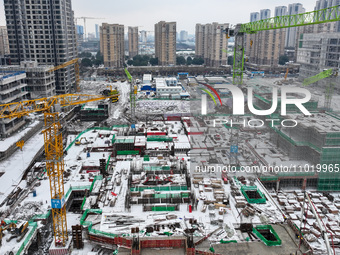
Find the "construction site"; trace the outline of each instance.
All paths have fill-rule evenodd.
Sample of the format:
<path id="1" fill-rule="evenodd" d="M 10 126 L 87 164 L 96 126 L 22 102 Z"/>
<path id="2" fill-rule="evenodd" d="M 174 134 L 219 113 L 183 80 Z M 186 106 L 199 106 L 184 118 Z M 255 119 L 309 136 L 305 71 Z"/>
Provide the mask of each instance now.
<path id="1" fill-rule="evenodd" d="M 333 87 L 339 69 L 332 68 L 300 81 L 297 77 L 287 80 L 288 68 L 285 75 L 276 78 L 247 75 L 244 69 L 244 45 L 245 35 L 265 30 L 331 22 L 339 18 L 331 15 L 326 19 L 315 19 L 319 16 L 316 10 L 312 19 L 299 20 L 293 25 L 285 19 L 265 22 L 241 24 L 226 31 L 226 36 L 235 38 L 233 70 L 224 70 L 218 74 L 198 75 L 180 70 L 170 77 L 164 68 L 164 76 L 141 68 L 132 75 L 127 68 L 111 75 L 110 71 L 99 70 L 86 80 L 79 76 L 78 58 L 59 66 L 42 68 L 45 78 L 54 79 L 52 72 L 70 66 L 76 69 L 75 93 L 24 99 L 21 90 L 29 71 L 2 70 L 0 77 L 0 92 L 9 100 L 0 106 L 0 220 L 0 254 L 48 254 L 52 255 L 81 254 L 205 254 L 303 254 L 307 255 L 340 254 L 340 95 Z M 312 96 L 302 103 L 287 103 L 287 100 L 303 100 L 307 89 Z M 236 99 L 236 90 L 245 94 L 252 92 L 246 97 Z M 244 113 L 235 113 L 238 104 L 242 106 Z M 321 86 L 314 85 L 320 81 L 325 84 Z M 309 114 L 301 114 L 301 108 Z M 333 11 L 340 12 L 337 5 Z M 8 103 L 15 96 L 15 102 Z"/>

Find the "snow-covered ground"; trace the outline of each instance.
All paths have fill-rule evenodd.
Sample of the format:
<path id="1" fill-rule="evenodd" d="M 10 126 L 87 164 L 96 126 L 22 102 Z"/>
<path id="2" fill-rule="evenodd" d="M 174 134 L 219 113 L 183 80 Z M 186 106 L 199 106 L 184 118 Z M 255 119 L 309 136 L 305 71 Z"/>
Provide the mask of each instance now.
<path id="1" fill-rule="evenodd" d="M 38 133 L 28 140 L 23 147 L 22 150 L 18 150 L 8 159 L 0 162 L 0 171 L 5 173 L 0 177 L 0 185 L 1 189 L 0 196 L 0 204 L 20 182 L 23 175 L 24 171 L 31 162 L 34 157 L 38 152 L 44 145 L 44 138 L 42 133 Z"/>

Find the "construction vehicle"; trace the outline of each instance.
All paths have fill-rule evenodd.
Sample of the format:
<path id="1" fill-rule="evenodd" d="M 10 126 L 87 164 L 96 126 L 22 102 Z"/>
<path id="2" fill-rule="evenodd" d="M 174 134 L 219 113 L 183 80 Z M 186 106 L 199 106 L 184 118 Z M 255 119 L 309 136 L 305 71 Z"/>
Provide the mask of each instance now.
<path id="1" fill-rule="evenodd" d="M 4 221 L 2 219 L 0 226 L 0 247 L 2 243 L 2 239 L 5 234 L 4 231 L 6 230 L 10 231 L 12 229 L 16 228 L 16 224 L 13 222 L 8 223 L 8 224 Z"/>
<path id="2" fill-rule="evenodd" d="M 82 144 L 85 145 L 89 143 L 87 139 L 85 138 L 87 137 L 81 137 L 80 139 L 76 139 L 75 144 L 76 145 L 78 146 Z M 85 140 L 85 141 L 83 144 L 82 141 Z"/>
<path id="3" fill-rule="evenodd" d="M 0 105 L 0 119 L 9 118 L 20 118 L 31 113 L 44 113 L 44 119 L 45 129 L 43 130 L 46 162 L 46 166 L 47 174 L 49 178 L 52 210 L 52 214 L 54 234 L 55 245 L 65 246 L 68 240 L 66 213 L 64 194 L 64 187 L 63 176 L 64 172 L 63 149 L 63 142 L 61 128 L 62 128 L 59 119 L 60 114 L 54 110 L 57 108 L 78 105 L 94 101 L 103 100 L 111 97 L 93 95 L 79 94 L 63 94 L 65 95 L 54 96 L 46 98 L 42 98 L 33 100 L 27 100 Z"/>
<path id="4" fill-rule="evenodd" d="M 28 221 L 24 221 L 20 223 L 22 224 L 17 224 L 16 226 L 12 226 L 11 231 L 11 236 L 10 236 L 5 240 L 8 242 L 9 242 L 14 238 L 16 238 L 16 241 L 19 242 L 23 239 L 25 235 L 28 231 L 28 227 L 29 225 Z"/>
<path id="5" fill-rule="evenodd" d="M 101 92 L 101 94 L 105 95 L 106 96 L 112 96 L 110 101 L 114 103 L 119 101 L 119 91 L 117 89 L 113 89 L 113 86 L 111 85 L 106 86 L 111 89 L 110 90 L 106 89 Z"/>
<path id="6" fill-rule="evenodd" d="M 80 92 L 80 88 L 79 86 L 80 82 L 79 65 L 79 58 L 76 58 L 72 60 L 64 63 L 53 68 L 49 70 L 49 72 L 53 72 L 66 67 L 74 64 L 76 80 L 75 86 L 75 90 L 78 92 Z"/>

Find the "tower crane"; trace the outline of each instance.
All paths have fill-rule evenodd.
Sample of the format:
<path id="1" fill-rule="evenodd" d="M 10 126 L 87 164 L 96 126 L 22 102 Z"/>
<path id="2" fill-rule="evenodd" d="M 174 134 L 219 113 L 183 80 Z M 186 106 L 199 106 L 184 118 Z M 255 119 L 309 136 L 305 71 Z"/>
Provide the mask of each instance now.
<path id="1" fill-rule="evenodd" d="M 278 16 L 267 19 L 251 22 L 243 24 L 237 24 L 234 28 L 230 28 L 226 29 L 227 38 L 235 37 L 234 55 L 233 72 L 233 84 L 239 86 L 243 85 L 244 58 L 245 44 L 245 34 L 253 34 L 261 31 L 301 26 L 325 23 L 336 21 L 340 21 L 340 5 L 336 5 L 336 6 L 314 11 L 299 14 L 282 16 Z M 237 130 L 235 135 L 231 136 L 230 147 L 235 149 L 237 155 L 238 144 L 239 134 Z"/>
<path id="2" fill-rule="evenodd" d="M 238 24 L 232 29 L 230 28 L 226 30 L 228 38 L 229 37 L 235 36 L 234 58 L 233 73 L 233 84 L 238 85 L 243 85 L 244 52 L 245 44 L 245 34 L 253 34 L 262 31 L 268 30 L 285 28 L 302 26 L 325 23 L 336 21 L 340 21 L 340 5 L 336 5 L 336 6 L 314 11 L 299 14 L 282 16 L 278 16 L 267 19 L 251 22 L 243 24 Z"/>
<path id="3" fill-rule="evenodd" d="M 106 18 L 102 18 L 88 17 L 76 17 L 75 20 L 81 19 L 83 20 L 84 28 L 84 40 L 85 42 L 87 37 L 86 28 L 86 20 L 89 19 L 104 19 Z M 77 25 L 77 22 L 76 23 Z"/>
<path id="4" fill-rule="evenodd" d="M 64 107 L 69 106 L 83 104 L 89 102 L 101 100 L 113 97 L 111 96 L 101 96 L 82 94 L 63 94 L 65 95 L 54 96 L 46 98 L 42 98 L 33 100 L 28 100 L 0 105 L 0 119 L 7 118 L 19 118 L 27 115 L 31 113 L 40 112 L 44 113 L 44 121 L 45 127 L 43 131 L 44 137 L 44 142 L 46 161 L 46 168 L 49 179 L 53 221 L 54 237 L 56 245 L 65 246 L 68 239 L 64 193 L 63 172 L 64 174 L 63 146 L 61 128 L 61 124 L 59 120 L 59 113 L 55 111 L 56 106 Z"/>
<path id="5" fill-rule="evenodd" d="M 135 117 L 136 99 L 137 89 L 137 85 L 134 84 L 134 81 L 131 75 L 127 69 L 126 67 L 125 69 L 124 69 L 130 84 L 130 101 L 131 113 L 131 117 L 133 122 L 135 121 Z"/>
<path id="6" fill-rule="evenodd" d="M 49 70 L 49 72 L 53 72 L 57 70 L 61 69 L 74 64 L 75 68 L 75 73 L 76 81 L 75 88 L 77 92 L 80 92 L 80 88 L 79 85 L 80 81 L 79 66 L 79 58 L 76 58 L 72 60 L 64 63 L 53 68 Z"/>
<path id="7" fill-rule="evenodd" d="M 318 74 L 314 76 L 304 79 L 303 84 L 305 86 L 307 86 L 311 84 L 319 81 L 323 79 L 328 78 L 329 79 L 329 83 L 327 85 L 325 89 L 325 97 L 324 106 L 325 110 L 329 110 L 331 107 L 332 95 L 335 83 L 335 80 L 338 75 L 338 68 L 332 68 L 325 70 Z"/>

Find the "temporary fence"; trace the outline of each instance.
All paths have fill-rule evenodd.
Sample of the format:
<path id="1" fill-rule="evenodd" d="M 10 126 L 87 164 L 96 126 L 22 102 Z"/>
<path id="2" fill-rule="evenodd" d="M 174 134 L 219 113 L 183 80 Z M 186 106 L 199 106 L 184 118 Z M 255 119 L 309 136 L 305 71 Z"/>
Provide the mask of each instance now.
<path id="1" fill-rule="evenodd" d="M 268 246 L 274 246 L 281 245 L 282 242 L 278 235 L 275 231 L 271 225 L 260 225 L 253 228 L 253 231 L 256 235 L 258 237 Z M 259 231 L 263 231 L 264 230 L 268 230 L 274 236 L 276 240 L 269 240 L 262 235 Z"/>

